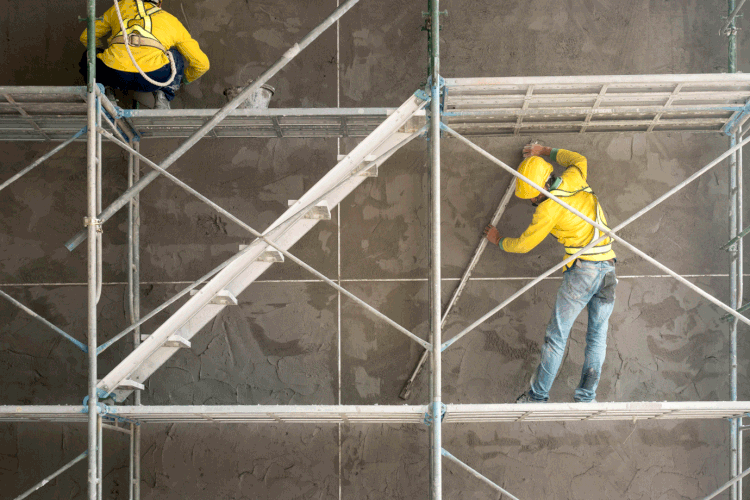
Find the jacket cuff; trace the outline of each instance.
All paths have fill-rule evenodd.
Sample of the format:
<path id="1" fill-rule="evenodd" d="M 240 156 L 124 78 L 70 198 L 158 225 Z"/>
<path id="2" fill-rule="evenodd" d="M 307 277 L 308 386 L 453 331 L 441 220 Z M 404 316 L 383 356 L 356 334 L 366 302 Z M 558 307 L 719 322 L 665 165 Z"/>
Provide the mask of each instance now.
<path id="1" fill-rule="evenodd" d="M 560 148 L 552 148 L 551 151 L 550 155 L 550 159 L 553 161 L 557 161 L 556 159 L 559 149 Z"/>
<path id="2" fill-rule="evenodd" d="M 506 238 L 501 238 L 499 241 L 498 245 L 501 250 L 504 250 L 503 243 L 505 239 Z"/>

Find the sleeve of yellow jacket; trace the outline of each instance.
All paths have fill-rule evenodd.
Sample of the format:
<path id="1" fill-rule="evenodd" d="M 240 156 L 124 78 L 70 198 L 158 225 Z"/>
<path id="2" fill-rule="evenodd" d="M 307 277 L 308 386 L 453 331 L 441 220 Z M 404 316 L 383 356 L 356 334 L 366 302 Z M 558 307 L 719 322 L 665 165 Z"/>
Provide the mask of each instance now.
<path id="1" fill-rule="evenodd" d="M 573 167 L 579 171 L 584 182 L 587 178 L 587 159 L 582 155 L 575 152 L 562 149 L 552 149 L 550 156 L 551 159 L 567 169 Z"/>
<path id="2" fill-rule="evenodd" d="M 553 200 L 547 200 L 538 206 L 533 216 L 532 222 L 530 225 L 519 238 L 504 238 L 501 243 L 503 251 L 514 253 L 527 253 L 543 241 L 555 226 L 556 222 L 555 208 L 556 204 Z"/>
<path id="3" fill-rule="evenodd" d="M 198 42 L 192 38 L 189 33 L 179 21 L 175 19 L 175 32 L 176 39 L 175 46 L 185 58 L 188 65 L 185 70 L 185 81 L 189 83 L 199 78 L 209 70 L 210 64 L 207 55 L 201 50 Z"/>

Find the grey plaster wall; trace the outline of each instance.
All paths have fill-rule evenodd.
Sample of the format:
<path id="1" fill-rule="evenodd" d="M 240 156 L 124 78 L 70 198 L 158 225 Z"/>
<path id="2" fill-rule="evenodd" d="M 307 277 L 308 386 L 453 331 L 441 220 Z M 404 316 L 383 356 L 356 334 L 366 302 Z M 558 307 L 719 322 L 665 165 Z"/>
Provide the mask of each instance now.
<path id="1" fill-rule="evenodd" d="M 240 296 L 240 306 L 225 310 L 147 383 L 144 404 L 399 404 L 398 394 L 422 349 L 322 283 L 308 282 L 308 273 L 289 263 L 274 267 Z M 187 499 L 344 498 L 427 498 L 428 436 L 425 426 L 174 425 L 146 426 L 143 447 L 143 498 Z M 443 73 L 448 76 L 492 76 L 722 72 L 726 66 L 725 39 L 717 34 L 727 7 L 723 1 L 444 1 Z M 684 499 L 704 496 L 728 478 L 728 425 L 725 421 L 449 425 L 443 440 L 450 451 L 523 499 Z M 426 143 L 416 141 L 401 151 L 294 247 L 294 253 L 409 329 L 426 334 L 428 327 L 429 188 Z M 728 332 L 717 309 L 627 251 L 617 246 L 619 283 L 599 401 L 728 400 Z M 0 194 L 0 287 L 81 340 L 85 331 L 85 256 L 61 246 L 80 227 L 85 203 L 84 145 L 73 145 Z M 336 140 L 204 140 L 171 168 L 175 174 L 258 229 L 264 229 L 335 164 Z M 211 72 L 182 91 L 174 107 L 218 107 L 225 101 L 220 92 L 258 74 L 335 7 L 335 2 L 208 0 L 168 1 L 164 6 L 184 21 L 212 60 Z M 646 134 L 529 136 L 478 140 L 478 144 L 513 166 L 519 162 L 521 147 L 531 139 L 584 153 L 590 160 L 590 180 L 613 223 L 622 221 L 725 150 L 728 141 L 715 134 Z M 420 30 L 425 2 L 363 0 L 340 22 L 340 106 L 397 106 L 426 80 L 426 37 Z M 534 368 L 560 277 L 556 273 L 445 352 L 443 384 L 446 402 L 512 402 L 525 388 Z M 234 253 L 250 237 L 168 181 L 159 179 L 142 195 L 142 305 L 145 313 Z M 727 169 L 721 166 L 622 232 L 621 236 L 723 300 L 728 298 L 727 255 L 716 248 L 727 240 Z M 78 69 L 81 4 L 0 0 L 0 85 L 81 85 Z M 84 355 L 10 305 L 0 301 L 0 404 L 78 404 L 85 393 L 86 369 Z M 444 141 L 442 211 L 444 299 L 448 299 L 511 177 L 455 141 Z M 10 499 L 85 449 L 84 426 L 0 424 L 0 492 Z M 489 247 L 446 328 L 450 337 L 561 258 L 561 247 L 550 237 L 527 256 L 508 255 Z M 337 31 L 330 30 L 270 83 L 277 88 L 273 106 L 331 107 L 337 105 Z M 118 213 L 105 230 L 105 286 L 100 308 L 100 336 L 107 340 L 127 325 L 125 310 L 125 215 Z M 127 442 L 123 436 L 106 434 L 106 498 L 127 498 Z M 568 402 L 579 377 L 586 320 L 576 322 L 566 357 L 550 398 Z M 489 499 L 499 496 L 450 464 L 444 465 L 446 498 Z M 79 465 L 38 493 L 37 498 L 72 499 L 85 497 L 85 465 Z M 116 149 L 105 147 L 105 204 L 126 188 L 126 158 Z M 48 144 L 0 144 L 3 179 L 48 149 Z M 530 221 L 533 207 L 514 199 L 499 227 L 503 235 L 518 235 Z M 132 349 L 124 341 L 105 352 L 99 363 L 102 376 Z M 141 151 L 156 160 L 164 159 L 179 141 L 145 142 Z M 740 399 L 748 399 L 747 364 L 740 364 Z M 411 403 L 427 402 L 426 377 L 416 387 Z M 740 32 L 740 70 L 747 70 L 747 38 Z M 740 360 L 748 359 L 747 329 L 741 328 Z M 349 151 L 357 141 L 343 140 L 340 151 Z M 151 331 L 168 315 L 162 314 L 144 330 Z"/>

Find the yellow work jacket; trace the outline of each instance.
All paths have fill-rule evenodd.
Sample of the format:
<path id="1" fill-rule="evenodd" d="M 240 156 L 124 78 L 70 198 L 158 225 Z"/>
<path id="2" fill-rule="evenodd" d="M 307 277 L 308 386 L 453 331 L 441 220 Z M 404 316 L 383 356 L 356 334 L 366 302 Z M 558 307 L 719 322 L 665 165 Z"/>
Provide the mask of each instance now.
<path id="1" fill-rule="evenodd" d="M 186 58 L 185 78 L 186 82 L 192 82 L 209 70 L 209 59 L 177 18 L 165 11 L 159 10 L 150 15 L 152 23 L 151 33 L 168 50 L 174 47 Z M 125 72 L 138 72 L 128 55 L 124 44 L 110 45 L 110 41 L 121 31 L 117 13 L 113 5 L 104 14 L 101 19 L 97 19 L 95 25 L 95 34 L 98 47 L 107 47 L 105 51 L 98 56 L 108 67 Z M 138 64 L 144 72 L 155 71 L 170 62 L 164 52 L 154 47 L 131 47 L 131 51 Z M 136 0 L 120 0 L 119 5 L 123 20 L 127 28 L 128 20 L 138 19 Z M 82 44 L 87 45 L 87 30 L 79 37 Z M 143 2 L 148 11 L 156 5 L 149 2 Z"/>
<path id="2" fill-rule="evenodd" d="M 537 207 L 531 224 L 519 238 L 506 238 L 501 241 L 502 250 L 514 253 L 526 253 L 533 249 L 550 233 L 565 247 L 566 257 L 575 253 L 592 241 L 593 236 L 600 237 L 600 233 L 590 224 L 560 205 L 552 199 L 547 199 Z M 592 220 L 600 220 L 606 227 L 606 218 L 596 197 L 587 185 L 587 159 L 578 153 L 561 149 L 553 149 L 551 155 L 552 160 L 567 168 L 561 177 L 561 184 L 551 192 Z M 605 238 L 601 243 L 594 247 L 586 254 L 579 256 L 581 260 L 602 261 L 615 258 L 615 254 L 611 248 L 611 238 Z"/>

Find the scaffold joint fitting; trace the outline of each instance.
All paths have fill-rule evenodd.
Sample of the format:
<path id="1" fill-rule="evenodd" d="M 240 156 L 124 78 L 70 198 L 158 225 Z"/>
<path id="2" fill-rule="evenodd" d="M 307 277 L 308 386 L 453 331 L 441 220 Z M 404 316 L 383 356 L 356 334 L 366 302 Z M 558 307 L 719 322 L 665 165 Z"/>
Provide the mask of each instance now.
<path id="1" fill-rule="evenodd" d="M 84 226 L 87 227 L 91 226 L 91 225 L 95 226 L 96 232 L 101 233 L 103 233 L 103 229 L 102 227 L 103 221 L 100 219 L 96 218 L 84 217 Z"/>
<path id="2" fill-rule="evenodd" d="M 424 424 L 430 426 L 432 425 L 433 421 L 432 408 L 433 410 L 433 404 L 429 404 L 426 412 L 424 418 Z M 447 406 L 443 403 L 440 403 L 441 407 L 441 411 L 440 420 L 442 422 L 445 416 L 447 410 Z"/>

